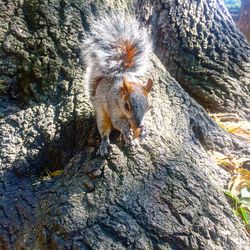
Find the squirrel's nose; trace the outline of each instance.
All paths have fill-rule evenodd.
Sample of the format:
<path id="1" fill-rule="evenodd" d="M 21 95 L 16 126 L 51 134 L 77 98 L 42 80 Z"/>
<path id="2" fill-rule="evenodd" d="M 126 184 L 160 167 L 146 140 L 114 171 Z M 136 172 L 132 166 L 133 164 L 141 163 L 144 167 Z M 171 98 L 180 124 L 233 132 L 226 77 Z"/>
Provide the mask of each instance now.
<path id="1" fill-rule="evenodd" d="M 136 112 L 138 113 L 134 113 L 134 123 L 137 128 L 139 128 L 142 124 L 143 119 L 144 115 L 142 112 Z"/>
<path id="2" fill-rule="evenodd" d="M 135 124 L 137 128 L 141 127 L 142 125 L 142 119 L 135 119 Z"/>

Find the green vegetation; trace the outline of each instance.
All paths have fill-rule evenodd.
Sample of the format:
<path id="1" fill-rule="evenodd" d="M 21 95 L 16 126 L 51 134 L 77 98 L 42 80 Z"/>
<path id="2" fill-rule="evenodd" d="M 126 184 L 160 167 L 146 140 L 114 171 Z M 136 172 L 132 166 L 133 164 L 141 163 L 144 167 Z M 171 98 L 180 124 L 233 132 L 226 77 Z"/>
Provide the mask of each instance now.
<path id="1" fill-rule="evenodd" d="M 250 233 L 250 213 L 249 209 L 250 201 L 249 202 L 250 193 L 248 188 L 245 188 L 241 191 L 245 191 L 240 193 L 243 193 L 240 195 L 241 197 L 240 199 L 236 196 L 232 194 L 229 190 L 224 190 L 225 195 L 230 199 L 233 204 L 234 209 L 234 213 L 241 218 L 242 221 L 245 225 L 247 232 Z"/>

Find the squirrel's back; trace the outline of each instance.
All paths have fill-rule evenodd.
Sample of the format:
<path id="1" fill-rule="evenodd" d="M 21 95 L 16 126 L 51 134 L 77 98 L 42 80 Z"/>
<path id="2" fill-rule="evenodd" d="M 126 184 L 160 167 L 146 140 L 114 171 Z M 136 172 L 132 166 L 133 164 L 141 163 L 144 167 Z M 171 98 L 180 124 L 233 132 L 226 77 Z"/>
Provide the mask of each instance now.
<path id="1" fill-rule="evenodd" d="M 91 23 L 90 32 L 83 45 L 83 51 L 86 64 L 88 67 L 88 80 L 92 86 L 96 85 L 101 78 L 104 77 L 116 78 L 120 79 L 124 76 L 128 75 L 135 76 L 143 76 L 149 65 L 149 54 L 151 51 L 151 42 L 148 36 L 146 29 L 140 25 L 138 21 L 133 18 L 122 13 L 111 13 L 110 15 L 106 14 Z"/>

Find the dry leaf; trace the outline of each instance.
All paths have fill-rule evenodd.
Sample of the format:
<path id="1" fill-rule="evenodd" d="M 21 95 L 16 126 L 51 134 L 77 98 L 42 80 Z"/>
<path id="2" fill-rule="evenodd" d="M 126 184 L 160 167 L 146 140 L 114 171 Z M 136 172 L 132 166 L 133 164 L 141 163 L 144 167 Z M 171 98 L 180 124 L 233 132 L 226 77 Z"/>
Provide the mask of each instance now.
<path id="1" fill-rule="evenodd" d="M 227 156 L 217 151 L 210 151 L 209 154 L 211 158 L 215 161 L 217 165 L 221 166 L 223 168 L 228 171 L 233 171 L 235 167 L 230 158 Z"/>
<path id="2" fill-rule="evenodd" d="M 234 195 L 238 197 L 240 194 L 242 189 L 245 188 L 250 188 L 250 171 L 243 169 L 240 168 L 236 170 L 236 172 L 237 174 L 233 176 L 228 185 L 228 190 Z"/>
<path id="3" fill-rule="evenodd" d="M 55 170 L 57 171 L 49 172 L 49 174 L 51 177 L 55 177 L 61 175 L 63 172 L 63 170 Z"/>
<path id="4" fill-rule="evenodd" d="M 250 141 L 250 122 L 246 120 L 243 119 L 236 114 L 222 113 L 213 114 L 209 114 L 212 119 L 214 119 L 217 124 L 224 129 L 229 132 L 242 137 Z"/>
<path id="5" fill-rule="evenodd" d="M 212 151 L 208 152 L 210 156 L 216 163 L 216 164 L 220 166 L 224 169 L 228 171 L 232 172 L 236 169 L 246 167 L 249 162 L 250 164 L 250 158 L 236 158 L 236 156 L 232 155 L 224 155 L 224 154 L 217 151 Z"/>

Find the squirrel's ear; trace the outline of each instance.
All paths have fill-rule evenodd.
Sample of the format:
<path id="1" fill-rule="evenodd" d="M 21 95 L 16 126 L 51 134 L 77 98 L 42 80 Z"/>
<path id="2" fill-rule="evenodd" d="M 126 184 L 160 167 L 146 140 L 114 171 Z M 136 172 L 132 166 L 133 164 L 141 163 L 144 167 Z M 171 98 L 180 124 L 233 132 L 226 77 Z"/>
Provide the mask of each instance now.
<path id="1" fill-rule="evenodd" d="M 152 79 L 149 79 L 146 86 L 143 88 L 145 89 L 148 94 L 152 88 L 153 84 L 153 83 Z"/>
<path id="2" fill-rule="evenodd" d="M 125 91 L 130 93 L 131 91 L 131 86 L 130 82 L 128 82 L 126 77 L 124 75 L 123 80 L 123 86 L 124 90 L 127 90 Z"/>

